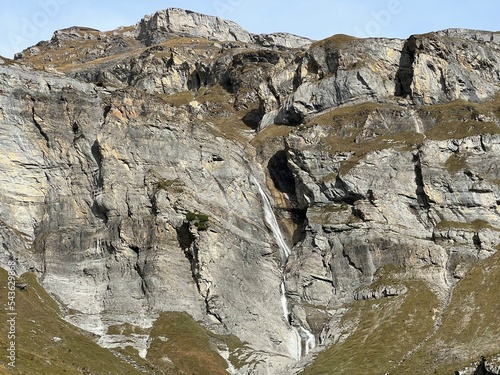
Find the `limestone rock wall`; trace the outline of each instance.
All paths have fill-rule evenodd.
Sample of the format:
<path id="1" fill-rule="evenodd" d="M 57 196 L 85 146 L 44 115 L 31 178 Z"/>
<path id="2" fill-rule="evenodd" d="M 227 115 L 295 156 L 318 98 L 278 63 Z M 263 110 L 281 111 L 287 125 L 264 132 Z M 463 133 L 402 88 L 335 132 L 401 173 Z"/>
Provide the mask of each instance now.
<path id="1" fill-rule="evenodd" d="M 456 29 L 410 37 L 406 40 L 376 38 L 363 40 L 341 35 L 317 42 L 286 34 L 253 35 L 229 21 L 172 8 L 145 18 L 136 25 L 104 33 L 87 28 L 70 28 L 55 33 L 51 41 L 38 44 L 17 56 L 17 62 L 0 60 L 0 219 L 1 265 L 14 258 L 19 271 L 35 271 L 46 289 L 58 298 L 67 320 L 100 336 L 99 343 L 110 348 L 130 342 L 144 354 L 148 346 L 148 336 L 124 337 L 108 334 L 108 326 L 128 323 L 148 329 L 161 311 L 185 311 L 215 333 L 236 335 L 246 345 L 237 355 L 244 364 L 236 374 L 297 373 L 312 357 L 295 362 L 297 335 L 289 325 L 295 323 L 312 332 L 318 340 L 317 352 L 349 335 L 338 327 L 351 302 L 400 296 L 408 293 L 407 280 L 423 280 L 440 299 L 436 326 L 457 284 L 478 261 L 488 259 L 500 245 L 500 137 L 497 89 L 500 81 L 498 33 Z M 265 223 L 263 205 L 254 177 L 269 189 L 293 252 L 284 268 L 272 233 Z M 291 315 L 283 317 L 283 296 Z M 279 292 L 283 278 L 286 283 L 285 297 Z"/>
<path id="2" fill-rule="evenodd" d="M 279 293 L 281 277 L 277 265 L 279 256 L 265 223 L 259 194 L 251 176 L 263 179 L 263 171 L 238 144 L 221 137 L 205 123 L 187 122 L 187 114 L 154 97 L 136 91 L 108 92 L 71 79 L 17 68 L 0 68 L 2 120 L 1 127 L 2 151 L 1 230 L 3 262 L 11 258 L 17 259 L 19 271 L 31 270 L 37 272 L 47 290 L 55 294 L 67 310 L 67 320 L 100 335 L 106 335 L 108 325 L 128 323 L 148 328 L 159 311 L 185 311 L 220 333 L 232 333 L 251 345 L 262 356 L 282 356 L 285 363 L 293 345 L 293 334 L 282 316 Z M 206 229 L 186 219 L 188 212 L 209 215 Z"/>

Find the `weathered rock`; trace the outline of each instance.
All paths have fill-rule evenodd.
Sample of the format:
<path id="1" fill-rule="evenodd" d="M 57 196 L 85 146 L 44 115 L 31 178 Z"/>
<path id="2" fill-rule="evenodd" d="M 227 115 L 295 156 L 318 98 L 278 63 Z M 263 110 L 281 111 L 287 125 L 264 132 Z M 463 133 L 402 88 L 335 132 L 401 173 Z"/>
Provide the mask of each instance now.
<path id="1" fill-rule="evenodd" d="M 500 49 L 497 39 L 498 33 L 485 33 L 480 37 L 478 32 L 470 30 L 450 31 L 412 36 L 406 41 L 391 39 L 356 39 L 345 36 L 336 36 L 312 45 L 301 63 L 300 74 L 300 83 L 296 91 L 284 101 L 275 123 L 294 124 L 303 123 L 309 116 L 343 104 L 364 101 L 376 101 L 382 98 L 388 99 L 395 96 L 405 97 L 418 104 L 433 104 L 458 99 L 474 101 L 481 101 L 493 97 L 497 89 L 496 84 L 500 75 L 499 67 Z"/>
<path id="2" fill-rule="evenodd" d="M 474 365 L 476 366 L 469 367 L 455 372 L 456 375 L 495 375 L 500 373 L 500 366 L 498 363 L 500 358 L 496 358 L 490 361 L 483 357 L 482 357 L 479 362 Z"/>
<path id="3" fill-rule="evenodd" d="M 431 104 L 458 99 L 474 101 L 480 101 L 492 97 L 497 90 L 496 83 L 500 74 L 498 67 L 500 46 L 498 43 L 486 42 L 481 38 L 477 38 L 476 33 L 463 31 L 459 33 L 452 31 L 413 37 L 409 39 L 405 49 L 412 64 L 412 75 L 411 80 L 406 82 L 401 81 L 404 93 L 409 83 L 410 94 L 414 101 L 423 104 Z M 471 39 L 477 42 L 469 44 Z M 492 32 L 491 37 L 495 36 Z"/>
<path id="4" fill-rule="evenodd" d="M 497 90 L 500 79 L 498 33 L 454 29 L 402 39 L 362 39 L 339 36 L 311 44 L 308 39 L 286 34 L 253 35 L 227 20 L 170 8 L 146 17 L 136 25 L 106 33 L 82 27 L 57 31 L 52 39 L 19 54 L 17 64 L 7 60 L 0 66 L 0 217 L 1 265 L 15 259 L 17 271 L 33 270 L 63 306 L 67 320 L 100 336 L 99 344 L 109 347 L 135 346 L 145 358 L 149 343 L 148 331 L 162 311 L 184 311 L 215 333 L 235 335 L 245 344 L 236 350 L 217 348 L 229 362 L 237 356 L 240 367 L 230 371 L 243 374 L 286 374 L 299 372 L 312 356 L 296 364 L 298 346 L 311 339 L 306 330 L 319 340 L 318 352 L 330 343 L 344 342 L 357 326 L 344 327 L 342 317 L 353 303 L 380 303 L 404 300 L 412 290 L 407 282 L 423 281 L 440 299 L 432 318 L 437 328 L 456 285 L 467 278 L 475 264 L 486 264 L 500 246 L 499 180 L 500 138 Z M 268 183 L 284 228 L 293 243 L 292 253 L 285 265 L 265 218 L 262 197 L 253 177 Z M 127 323 L 140 328 L 141 334 L 127 335 L 107 330 Z M 274 123 L 303 126 L 278 128 Z"/>
<path id="5" fill-rule="evenodd" d="M 259 35 L 250 33 L 244 30 L 236 23 L 216 17 L 210 16 L 175 8 L 170 8 L 146 17 L 142 19 L 136 27 L 138 32 L 138 39 L 142 41 L 147 45 L 151 45 L 158 44 L 172 37 L 172 34 L 187 36 L 201 37 L 213 40 L 231 42 L 254 43 L 263 47 L 289 49 L 290 48 L 302 48 L 311 44 L 311 40 L 307 38 L 285 33 L 261 34 Z"/>
<path id="6" fill-rule="evenodd" d="M 233 22 L 221 19 L 217 17 L 208 16 L 197 13 L 175 8 L 171 8 L 155 13 L 142 19 L 137 26 L 138 30 L 138 39 L 142 41 L 147 45 L 151 45 L 158 44 L 164 41 L 172 34 L 176 34 L 199 37 L 222 41 L 237 41 L 247 43 L 252 41 L 252 35 Z"/>
<path id="7" fill-rule="evenodd" d="M 186 311 L 219 332 L 236 334 L 262 356 L 282 356 L 281 363 L 290 363 L 295 337 L 282 316 L 279 293 L 280 276 L 273 253 L 272 240 L 265 225 L 258 192 L 251 180 L 252 175 L 263 176 L 258 166 L 248 164 L 248 156 L 240 146 L 219 136 L 205 123 L 187 123 L 185 113 L 139 91 L 109 93 L 72 79 L 15 68 L 1 67 L 1 91 L 10 95 L 2 96 L 2 144 L 6 157 L 2 159 L 2 242 L 10 255 L 18 259 L 18 270 L 32 269 L 39 273 L 45 288 L 56 295 L 70 312 L 66 319 L 103 337 L 102 344 L 108 342 L 105 335 L 108 326 L 126 323 L 149 328 L 159 311 Z M 188 211 L 208 214 L 208 230 L 186 221 Z M 263 330 L 254 330 L 257 323 Z"/>

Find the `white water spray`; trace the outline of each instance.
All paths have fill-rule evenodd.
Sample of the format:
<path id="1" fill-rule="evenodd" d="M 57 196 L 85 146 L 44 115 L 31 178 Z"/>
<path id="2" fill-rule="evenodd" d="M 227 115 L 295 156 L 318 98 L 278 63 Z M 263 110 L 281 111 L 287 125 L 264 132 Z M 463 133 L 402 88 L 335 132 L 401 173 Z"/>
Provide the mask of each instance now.
<path id="1" fill-rule="evenodd" d="M 313 334 L 302 326 L 300 326 L 300 333 L 301 337 L 305 339 L 305 355 L 308 355 L 311 350 L 315 347 L 315 338 Z"/>
<path id="2" fill-rule="evenodd" d="M 291 325 L 290 316 L 286 294 L 285 278 L 283 277 L 280 287 L 281 303 L 285 320 L 293 329 L 296 336 L 297 343 L 296 347 L 297 351 L 295 356 L 297 361 L 300 360 L 303 355 L 308 355 L 310 351 L 314 348 L 316 343 L 314 335 L 311 332 L 301 325 L 295 326 Z M 275 215 L 270 201 L 258 181 L 252 176 L 254 182 L 258 188 L 260 194 L 264 205 L 264 212 L 266 221 L 270 227 L 280 251 L 282 260 L 282 265 L 284 266 L 288 260 L 289 256 L 291 255 L 291 251 L 284 239 Z M 304 344 L 304 353 L 302 347 L 302 342 L 306 343 Z"/>
<path id="3" fill-rule="evenodd" d="M 283 264 L 284 265 L 288 259 L 291 253 L 291 251 L 284 239 L 282 234 L 272 207 L 271 203 L 269 199 L 256 179 L 254 178 L 255 183 L 257 186 L 263 202 L 264 204 L 264 212 L 266 221 L 270 226 L 279 248 L 280 248 Z"/>
<path id="4" fill-rule="evenodd" d="M 280 285 L 281 295 L 281 303 L 284 317 L 286 322 L 290 323 L 290 315 L 289 311 L 288 306 L 286 295 L 285 286 L 285 282 L 283 279 Z"/>

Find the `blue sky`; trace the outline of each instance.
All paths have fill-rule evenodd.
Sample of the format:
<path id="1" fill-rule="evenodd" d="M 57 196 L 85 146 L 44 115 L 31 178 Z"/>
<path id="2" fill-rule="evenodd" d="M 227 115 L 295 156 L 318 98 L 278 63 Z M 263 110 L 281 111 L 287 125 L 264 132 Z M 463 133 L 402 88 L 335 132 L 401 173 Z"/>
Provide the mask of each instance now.
<path id="1" fill-rule="evenodd" d="M 15 53 L 42 40 L 49 40 L 55 30 L 75 25 L 91 27 L 102 30 L 110 30 L 122 25 L 131 25 L 138 21 L 146 14 L 170 7 L 177 7 L 218 16 L 235 21 L 250 32 L 260 33 L 284 31 L 317 39 L 322 39 L 334 34 L 343 33 L 360 37 L 379 36 L 405 38 L 409 35 L 453 27 L 460 27 L 499 31 L 500 27 L 500 0 L 481 0 L 477 1 L 461 0 L 289 0 L 186 0 L 177 1 L 157 0 L 123 0 L 117 1 L 95 0 L 19 0 L 17 1 L 3 1 L 0 17 L 0 55 L 11 57 Z"/>

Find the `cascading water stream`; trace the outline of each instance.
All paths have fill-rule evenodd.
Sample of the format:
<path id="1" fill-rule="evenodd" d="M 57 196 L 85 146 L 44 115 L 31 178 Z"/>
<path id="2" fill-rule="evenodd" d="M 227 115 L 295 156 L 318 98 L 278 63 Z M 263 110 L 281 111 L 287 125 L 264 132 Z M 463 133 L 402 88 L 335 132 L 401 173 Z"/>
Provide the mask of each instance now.
<path id="1" fill-rule="evenodd" d="M 291 251 L 284 239 L 280 228 L 275 215 L 270 201 L 266 194 L 256 179 L 254 178 L 256 184 L 263 201 L 264 205 L 264 212 L 266 221 L 271 228 L 272 231 L 281 252 L 282 262 L 284 266 L 285 264 L 291 254 Z"/>
<path id="2" fill-rule="evenodd" d="M 303 355 L 308 355 L 311 349 L 315 348 L 315 338 L 313 334 L 303 326 L 299 324 L 295 326 L 291 324 L 290 314 L 286 294 L 286 282 L 284 276 L 280 285 L 281 302 L 284 318 L 293 329 L 297 338 L 297 347 L 296 360 L 300 360 Z M 271 202 L 259 183 L 254 177 L 252 177 L 258 189 L 262 199 L 264 207 L 265 220 L 269 225 L 278 246 L 280 250 L 283 268 L 285 266 L 291 253 L 291 251 L 284 239 L 272 207 Z M 303 341 L 305 345 L 302 345 Z"/>

